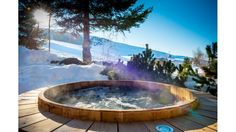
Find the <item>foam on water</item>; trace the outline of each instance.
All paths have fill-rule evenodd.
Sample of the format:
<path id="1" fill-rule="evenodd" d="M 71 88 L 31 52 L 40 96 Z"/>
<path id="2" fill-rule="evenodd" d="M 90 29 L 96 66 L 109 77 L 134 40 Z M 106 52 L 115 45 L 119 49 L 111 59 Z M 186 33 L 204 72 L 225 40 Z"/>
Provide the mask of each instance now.
<path id="1" fill-rule="evenodd" d="M 181 103 L 181 102 L 178 98 L 173 95 L 166 89 L 162 89 L 150 90 L 137 88 L 125 87 L 93 87 L 91 88 L 82 89 L 75 91 L 71 92 L 55 98 L 54 101 L 72 106 L 75 106 L 79 108 L 83 108 L 104 109 L 138 109 L 157 108 L 172 105 Z"/>

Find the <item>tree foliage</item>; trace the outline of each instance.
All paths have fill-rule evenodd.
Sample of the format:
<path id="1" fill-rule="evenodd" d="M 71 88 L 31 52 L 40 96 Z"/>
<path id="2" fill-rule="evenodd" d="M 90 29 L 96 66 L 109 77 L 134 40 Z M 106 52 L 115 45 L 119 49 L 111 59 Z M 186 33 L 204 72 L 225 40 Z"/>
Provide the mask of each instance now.
<path id="1" fill-rule="evenodd" d="M 197 72 L 194 71 L 192 67 L 190 59 L 186 57 L 185 59 L 184 57 L 184 61 L 182 65 L 180 64 L 178 68 L 177 66 L 178 73 L 175 79 L 177 85 L 181 86 L 185 86 L 184 83 L 184 81 L 185 83 L 190 75 L 195 75 Z"/>
<path id="2" fill-rule="evenodd" d="M 133 56 L 130 61 L 127 62 L 127 68 L 130 73 L 134 73 L 137 75 L 133 77 L 135 79 L 139 77 L 141 77 L 141 79 L 142 79 L 146 78 L 144 79 L 150 80 L 152 78 L 152 74 L 151 73 L 153 70 L 155 65 L 155 61 L 154 54 L 153 55 L 151 48 L 150 50 L 147 43 L 146 46 L 146 50 L 141 53 L 137 54 L 138 55 L 133 55 Z"/>
<path id="3" fill-rule="evenodd" d="M 172 62 L 171 60 L 167 61 L 157 61 L 157 62 L 155 66 L 154 73 L 155 76 L 154 77 L 156 81 L 168 83 L 172 83 L 173 81 L 172 75 L 175 71 L 176 70 L 176 66 Z"/>
<path id="4" fill-rule="evenodd" d="M 152 10 L 152 8 L 144 9 L 144 4 L 134 6 L 137 0 L 82 0 L 78 1 L 72 0 L 58 0 L 54 9 L 57 20 L 57 24 L 62 27 L 76 34 L 83 32 L 83 61 L 87 63 L 91 63 L 90 43 L 89 38 L 90 34 L 90 30 L 97 31 L 95 30 L 122 32 L 129 31 L 131 27 L 139 27 L 140 24 L 144 22 L 148 15 Z"/>
<path id="5" fill-rule="evenodd" d="M 142 80 L 155 81 L 165 83 L 173 84 L 181 86 L 184 86 L 184 82 L 187 80 L 188 76 L 194 73 L 191 66 L 190 60 L 187 57 L 184 62 L 184 63 L 177 68 L 174 63 L 170 60 L 165 61 L 161 61 L 154 57 L 154 53 L 153 55 L 151 48 L 150 50 L 147 43 L 146 45 L 146 49 L 142 52 L 132 56 L 130 60 L 127 62 L 127 66 L 125 65 L 119 60 L 117 64 L 112 64 L 106 67 L 101 73 L 104 75 L 108 75 L 108 78 L 112 80 L 122 80 L 126 79 L 131 80 Z M 173 73 L 177 70 L 178 70 L 179 74 L 175 77 L 174 78 Z"/>
<path id="6" fill-rule="evenodd" d="M 196 75 L 196 77 L 192 79 L 198 83 L 199 84 L 195 87 L 198 89 L 202 89 L 205 85 L 207 87 L 206 92 L 209 92 L 214 95 L 217 95 L 217 42 L 215 42 L 210 45 L 208 45 L 206 46 L 206 50 L 208 57 L 208 64 L 207 66 L 203 66 L 202 68 L 204 72 L 205 76 Z"/>
<path id="7" fill-rule="evenodd" d="M 19 3 L 19 44 L 31 49 L 37 49 L 42 45 L 43 45 L 45 37 L 42 35 L 42 31 L 43 30 L 39 29 L 39 24 L 34 20 L 33 11 L 34 9 L 38 7 L 38 5 L 37 1 L 33 0 L 20 0 Z"/>

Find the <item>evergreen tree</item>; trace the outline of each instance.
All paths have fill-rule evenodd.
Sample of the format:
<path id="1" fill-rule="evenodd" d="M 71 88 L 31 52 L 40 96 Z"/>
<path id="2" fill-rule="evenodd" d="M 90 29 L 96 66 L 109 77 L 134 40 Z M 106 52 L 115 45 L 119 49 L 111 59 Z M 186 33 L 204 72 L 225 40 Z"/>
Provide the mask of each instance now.
<path id="1" fill-rule="evenodd" d="M 186 58 L 183 64 L 183 66 L 181 65 L 179 66 L 183 69 L 182 70 L 178 70 L 182 73 L 180 74 L 179 72 L 178 78 L 173 78 L 172 75 L 176 70 L 177 68 L 173 62 L 171 60 L 167 61 L 157 61 L 157 60 L 152 52 L 152 49 L 149 48 L 147 43 L 146 45 L 146 49 L 142 52 L 132 56 L 130 60 L 127 62 L 127 66 L 126 66 L 119 60 L 117 64 L 108 66 L 101 72 L 101 74 L 106 75 L 111 79 L 118 80 L 144 80 L 155 81 L 164 83 L 175 84 L 177 81 L 181 83 L 177 83 L 178 84 L 183 84 L 184 87 L 184 83 L 187 79 L 188 75 L 193 74 L 191 63 L 189 59 L 190 58 Z"/>
<path id="2" fill-rule="evenodd" d="M 140 79 L 149 80 L 153 79 L 152 78 L 152 73 L 154 69 L 155 63 L 154 53 L 153 55 L 151 48 L 150 50 L 147 43 L 146 46 L 146 50 L 141 53 L 137 54 L 138 55 L 133 55 L 133 56 L 130 61 L 127 62 L 127 67 L 130 72 L 137 74 L 138 77 L 140 77 Z"/>
<path id="3" fill-rule="evenodd" d="M 33 0 L 20 0 L 19 3 L 19 44 L 31 49 L 37 49 L 44 43 L 44 39 L 42 35 L 42 30 L 39 29 L 39 25 L 34 19 L 33 13 L 33 9 L 38 7 L 38 5 L 37 1 Z"/>
<path id="4" fill-rule="evenodd" d="M 192 68 L 191 62 L 189 58 L 187 57 L 183 59 L 185 60 L 184 61 L 182 65 L 180 64 L 178 68 L 177 67 L 178 73 L 178 74 L 176 78 L 175 79 L 176 85 L 182 86 L 185 87 L 184 82 L 186 82 L 189 76 L 191 75 L 195 75 L 195 73 L 193 69 Z"/>
<path id="5" fill-rule="evenodd" d="M 135 73 L 139 78 L 138 79 L 155 81 L 168 83 L 172 83 L 173 82 L 172 75 L 175 70 L 176 70 L 176 66 L 170 61 L 172 60 L 166 61 L 155 61 L 157 60 L 154 56 L 151 49 L 150 50 L 147 43 L 146 46 L 146 50 L 141 53 L 134 55 L 133 56 L 130 61 L 127 62 L 127 65 L 128 71 L 131 71 L 131 73 Z"/>
<path id="6" fill-rule="evenodd" d="M 167 61 L 157 61 L 157 62 L 154 69 L 154 80 L 160 82 L 168 83 L 172 83 L 173 82 L 172 77 L 173 72 L 176 70 L 176 66 L 173 64 L 171 60 Z"/>
<path id="7" fill-rule="evenodd" d="M 164 69 L 164 65 L 165 61 L 164 60 L 162 64 L 161 65 L 161 61 L 157 61 L 156 66 L 155 64 L 154 78 L 156 81 L 164 82 L 165 78 Z"/>
<path id="8" fill-rule="evenodd" d="M 90 43 L 89 38 L 90 40 L 90 30 L 94 30 L 111 31 L 120 32 L 124 33 L 124 31 L 129 31 L 131 27 L 139 27 L 140 24 L 143 23 L 147 16 L 152 10 L 152 8 L 145 9 L 143 4 L 133 7 L 137 0 L 82 0 L 78 1 L 72 0 L 58 0 L 55 8 L 58 26 L 59 25 L 67 30 L 71 30 L 76 33 L 83 32 L 83 61 L 86 63 L 91 63 Z"/>
<path id="9" fill-rule="evenodd" d="M 170 60 L 168 61 L 165 63 L 164 63 L 163 67 L 164 65 L 164 70 L 166 75 L 166 79 L 165 79 L 169 84 L 172 80 L 172 75 L 175 70 L 176 70 L 176 65 L 175 67 L 174 62 L 173 64 L 171 60 Z"/>
<path id="10" fill-rule="evenodd" d="M 207 66 L 203 66 L 202 68 L 205 74 L 205 76 L 196 75 L 196 77 L 192 79 L 198 83 L 199 84 L 195 87 L 198 89 L 200 89 L 205 86 L 207 87 L 206 92 L 210 92 L 211 94 L 216 96 L 217 94 L 217 42 L 215 42 L 211 44 L 213 45 L 208 45 L 206 46 L 206 50 L 208 57 L 208 64 Z"/>

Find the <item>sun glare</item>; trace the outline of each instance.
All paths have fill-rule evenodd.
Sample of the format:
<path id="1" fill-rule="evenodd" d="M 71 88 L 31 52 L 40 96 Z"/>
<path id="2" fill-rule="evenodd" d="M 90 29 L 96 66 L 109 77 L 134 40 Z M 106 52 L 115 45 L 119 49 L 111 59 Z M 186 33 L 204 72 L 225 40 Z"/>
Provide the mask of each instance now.
<path id="1" fill-rule="evenodd" d="M 34 18 L 40 25 L 41 26 L 47 26 L 49 17 L 49 15 L 45 10 L 41 9 L 38 9 L 34 11 L 33 16 L 34 14 Z"/>

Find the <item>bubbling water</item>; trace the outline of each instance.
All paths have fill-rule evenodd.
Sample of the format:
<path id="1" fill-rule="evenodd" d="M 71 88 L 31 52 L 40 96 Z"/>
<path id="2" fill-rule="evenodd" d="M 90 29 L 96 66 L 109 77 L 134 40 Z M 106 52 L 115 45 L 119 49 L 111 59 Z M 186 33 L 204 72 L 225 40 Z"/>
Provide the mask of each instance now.
<path id="1" fill-rule="evenodd" d="M 80 108 L 101 109 L 116 109 L 120 110 L 135 109 L 145 109 L 156 108 L 173 105 L 181 103 L 181 101 L 175 96 L 171 94 L 168 90 L 169 89 L 161 89 L 151 90 L 138 88 L 128 87 L 102 87 L 96 86 L 98 87 L 93 87 L 89 88 L 81 89 L 64 94 L 53 99 L 56 102 Z"/>

